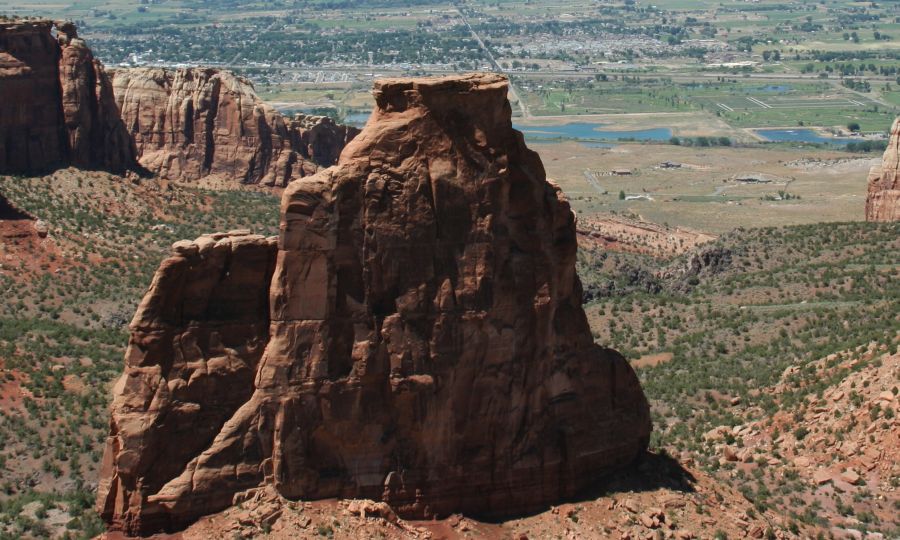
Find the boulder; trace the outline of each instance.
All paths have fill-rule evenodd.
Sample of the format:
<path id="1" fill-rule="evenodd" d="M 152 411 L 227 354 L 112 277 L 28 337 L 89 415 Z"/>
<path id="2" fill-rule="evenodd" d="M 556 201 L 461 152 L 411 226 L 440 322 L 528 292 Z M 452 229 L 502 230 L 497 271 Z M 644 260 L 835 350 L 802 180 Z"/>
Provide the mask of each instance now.
<path id="1" fill-rule="evenodd" d="M 50 229 L 49 225 L 46 221 L 42 220 L 38 220 L 34 222 L 34 229 L 37 234 L 41 238 L 45 238 L 49 235 Z"/>
<path id="2" fill-rule="evenodd" d="M 819 485 L 823 485 L 828 483 L 832 481 L 833 477 L 832 473 L 825 469 L 819 469 L 814 472 L 812 478 L 814 482 Z"/>
<path id="3" fill-rule="evenodd" d="M 852 469 L 848 469 L 839 475 L 839 479 L 849 484 L 854 485 L 858 484 L 861 479 L 860 475 Z"/>

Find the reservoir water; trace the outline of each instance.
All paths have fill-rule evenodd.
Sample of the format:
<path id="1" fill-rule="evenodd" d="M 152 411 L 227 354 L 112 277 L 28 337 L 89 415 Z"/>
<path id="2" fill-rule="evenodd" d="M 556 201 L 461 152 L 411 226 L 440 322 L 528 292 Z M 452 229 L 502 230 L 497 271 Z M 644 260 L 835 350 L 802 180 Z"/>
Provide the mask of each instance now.
<path id="1" fill-rule="evenodd" d="M 514 124 L 514 128 L 522 132 L 528 140 L 539 142 L 548 142 L 552 140 L 573 140 L 583 142 L 601 142 L 605 141 L 612 142 L 623 140 L 654 141 L 666 141 L 672 137 L 672 130 L 668 128 L 654 128 L 639 130 L 619 130 L 599 129 L 606 125 L 598 123 L 574 122 L 566 124 L 547 126 L 529 126 Z"/>
<path id="2" fill-rule="evenodd" d="M 757 89 L 764 92 L 771 92 L 778 93 L 787 92 L 793 88 L 789 85 L 768 84 Z"/>
<path id="3" fill-rule="evenodd" d="M 617 130 L 601 129 L 605 124 L 584 122 L 573 122 L 559 125 L 541 126 L 514 124 L 514 128 L 522 132 L 528 141 L 547 143 L 558 142 L 569 140 L 580 142 L 587 147 L 594 148 L 607 148 L 612 146 L 608 143 L 622 140 L 653 141 L 668 141 L 672 136 L 672 130 L 668 128 L 654 128 L 638 130 Z M 366 112 L 351 112 L 345 116 L 344 123 L 358 127 L 364 126 L 370 114 Z"/>
<path id="4" fill-rule="evenodd" d="M 800 142 L 829 144 L 841 146 L 845 145 L 851 142 L 857 142 L 863 139 L 849 138 L 825 137 L 811 129 L 756 129 L 755 132 L 771 142 Z"/>
<path id="5" fill-rule="evenodd" d="M 368 120 L 370 113 L 368 112 L 351 112 L 346 115 L 344 119 L 344 123 L 351 126 L 362 128 Z"/>
<path id="6" fill-rule="evenodd" d="M 652 128 L 637 130 L 619 130 L 603 129 L 607 124 L 585 122 L 573 122 L 565 124 L 541 126 L 514 124 L 514 128 L 522 132 L 528 141 L 539 143 L 550 143 L 566 141 L 577 141 L 590 148 L 607 148 L 613 146 L 609 143 L 624 140 L 647 141 L 668 141 L 672 136 L 672 130 L 668 128 Z M 753 130 L 770 142 L 797 142 L 827 144 L 842 146 L 862 139 L 850 138 L 828 137 L 820 135 L 816 130 L 806 128 L 792 129 L 780 129 L 764 128 Z M 370 115 L 367 111 L 355 111 L 345 115 L 344 123 L 360 128 L 364 126 Z M 785 86 L 772 85 L 768 88 L 784 90 Z"/>

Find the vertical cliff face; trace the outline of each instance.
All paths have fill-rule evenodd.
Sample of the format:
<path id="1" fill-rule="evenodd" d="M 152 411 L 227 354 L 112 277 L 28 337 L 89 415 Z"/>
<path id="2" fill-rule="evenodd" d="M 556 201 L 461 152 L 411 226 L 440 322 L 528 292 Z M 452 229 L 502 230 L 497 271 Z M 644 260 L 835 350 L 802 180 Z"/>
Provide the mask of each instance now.
<path id="1" fill-rule="evenodd" d="M 145 507 L 147 495 L 157 493 L 165 484 L 180 475 L 194 458 L 208 448 L 223 426 L 253 393 L 253 380 L 269 334 L 268 287 L 275 263 L 276 241 L 237 231 L 201 237 L 194 242 L 176 243 L 172 256 L 163 262 L 130 325 L 131 335 L 127 351 L 125 373 L 114 389 L 112 425 L 99 488 L 101 512 L 121 528 L 135 533 L 169 521 L 157 520 L 150 509 L 135 515 L 133 509 Z"/>
<path id="2" fill-rule="evenodd" d="M 114 94 L 124 122 L 135 143 L 141 165 L 164 178 L 181 181 L 192 181 L 211 176 L 242 183 L 285 186 L 292 180 L 313 174 L 320 165 L 331 166 L 347 142 L 357 133 L 356 129 L 338 125 L 323 117 L 300 117 L 291 121 L 260 100 L 249 82 L 226 71 L 204 68 L 170 70 L 154 68 L 116 70 L 113 83 Z"/>
<path id="3" fill-rule="evenodd" d="M 134 164 L 133 148 L 121 122 L 112 95 L 110 82 L 101 64 L 93 58 L 90 51 L 70 23 L 55 23 L 48 21 L 0 22 L 0 172 L 28 174 L 45 171 L 57 166 L 73 165 L 85 168 L 100 168 L 120 173 Z"/>
<path id="4" fill-rule="evenodd" d="M 70 163 L 80 168 L 99 168 L 115 172 L 122 172 L 134 166 L 135 158 L 133 145 L 121 119 L 113 95 L 111 82 L 100 62 L 93 58 L 92 52 L 83 40 L 77 37 L 76 28 L 70 23 L 58 24 L 58 39 L 61 49 L 59 68 L 59 81 L 64 124 Z"/>
<path id="5" fill-rule="evenodd" d="M 177 527 L 230 505 L 234 493 L 267 483 L 291 498 L 362 497 L 385 500 L 403 516 L 420 518 L 456 512 L 491 517 L 535 510 L 578 492 L 604 473 L 631 462 L 646 446 L 650 432 L 649 409 L 634 372 L 617 352 L 594 345 L 581 302 L 582 289 L 575 271 L 576 241 L 574 215 L 558 189 L 546 180 L 542 164 L 511 125 L 506 79 L 492 74 L 465 77 L 379 81 L 375 90 L 377 106 L 367 127 L 345 150 L 338 165 L 290 184 L 283 196 L 280 239 L 271 279 L 266 256 L 253 262 L 233 249 L 225 259 L 242 281 L 190 285 L 208 274 L 204 265 L 219 268 L 207 240 L 176 246 L 180 253 L 163 263 L 135 319 L 124 373 L 116 388 L 98 498 L 100 512 L 111 528 L 138 534 Z M 218 298 L 268 288 L 268 312 L 262 314 L 259 301 L 216 318 L 186 306 L 203 305 L 212 290 Z M 240 316 L 246 331 L 220 331 L 218 339 L 207 338 L 210 319 L 231 321 Z"/>
<path id="6" fill-rule="evenodd" d="M 102 169 L 120 173 L 140 165 L 153 173 L 170 180 L 189 182 L 210 177 L 228 184 L 243 183 L 285 187 L 291 180 L 315 174 L 319 167 L 333 165 L 346 144 L 360 131 L 355 128 L 339 125 L 325 117 L 300 115 L 288 119 L 260 100 L 249 82 L 226 71 L 201 68 L 171 70 L 147 68 L 117 70 L 112 80 L 70 23 L 56 23 L 49 21 L 0 22 L 0 173 L 33 174 L 61 166 Z"/>
<path id="7" fill-rule="evenodd" d="M 871 168 L 868 179 L 868 190 L 866 202 L 866 220 L 883 222 L 900 221 L 900 117 L 892 124 L 888 145 L 884 153 L 882 164 Z"/>
<path id="8" fill-rule="evenodd" d="M 0 172 L 24 172 L 48 165 L 62 163 L 67 156 L 64 136 L 58 70 L 60 47 L 51 34 L 52 23 L 47 21 L 13 24 L 0 24 L 0 120 Z"/>

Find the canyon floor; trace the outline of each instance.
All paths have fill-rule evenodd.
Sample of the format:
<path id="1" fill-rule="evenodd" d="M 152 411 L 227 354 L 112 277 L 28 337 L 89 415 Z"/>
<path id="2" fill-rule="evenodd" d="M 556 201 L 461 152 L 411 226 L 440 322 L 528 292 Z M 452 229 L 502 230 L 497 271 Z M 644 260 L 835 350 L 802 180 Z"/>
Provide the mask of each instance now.
<path id="1" fill-rule="evenodd" d="M 558 182 L 569 197 L 575 209 L 582 215 L 611 214 L 634 216 L 654 223 L 685 227 L 712 234 L 721 234 L 738 227 L 761 227 L 808 223 L 863 220 L 867 175 L 871 166 L 880 162 L 880 153 L 856 154 L 832 150 L 765 149 L 758 147 L 687 147 L 653 144 L 626 144 L 608 148 L 590 148 L 576 142 L 561 142 L 552 144 L 529 144 L 542 155 L 548 177 Z"/>
<path id="2" fill-rule="evenodd" d="M 365 501 L 288 502 L 266 492 L 249 494 L 241 506 L 202 520 L 183 533 L 184 538 L 230 537 L 441 538 L 704 538 L 777 537 L 894 538 L 900 535 L 900 490 L 898 408 L 900 325 L 900 225 L 861 222 L 869 156 L 823 151 L 682 148 L 641 144 L 589 150 L 573 143 L 535 145 L 551 177 L 561 183 L 579 214 L 579 272 L 585 287 L 586 307 L 596 341 L 622 351 L 635 365 L 653 408 L 654 434 L 649 457 L 584 497 L 533 515 L 498 523 L 457 516 L 437 522 L 403 522 Z M 278 194 L 251 189 L 218 191 L 67 169 L 43 178 L 0 177 L 0 189 L 16 212 L 4 212 L 0 253 L 0 364 L 4 378 L 0 382 L 0 538 L 91 537 L 103 531 L 92 509 L 111 385 L 121 372 L 126 326 L 159 261 L 174 241 L 217 230 L 248 229 L 267 235 L 277 233 Z M 734 178 L 753 175 L 779 181 L 748 185 Z M 649 195 L 653 200 L 619 200 L 619 192 Z M 655 168 L 665 160 L 683 164 L 675 170 Z M 780 189 L 801 198 L 774 200 Z M 608 174 L 629 166 L 631 175 Z"/>

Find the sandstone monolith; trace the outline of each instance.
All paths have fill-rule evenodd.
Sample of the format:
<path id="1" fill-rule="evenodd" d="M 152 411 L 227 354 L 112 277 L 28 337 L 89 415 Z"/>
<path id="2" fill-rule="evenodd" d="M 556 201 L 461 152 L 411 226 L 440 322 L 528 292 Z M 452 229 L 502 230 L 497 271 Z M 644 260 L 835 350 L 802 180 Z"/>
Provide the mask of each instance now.
<path id="1" fill-rule="evenodd" d="M 191 182 L 204 178 L 216 178 L 232 183 L 255 184 L 283 187 L 294 179 L 312 175 L 322 166 L 333 165 L 343 148 L 358 132 L 356 128 L 340 125 L 327 117 L 300 115 L 289 119 L 258 98 L 249 80 L 226 71 L 212 68 L 185 68 L 174 70 L 159 68 L 116 69 L 113 79 L 113 91 L 125 125 L 133 138 L 141 165 L 159 177 L 180 182 Z"/>
<path id="2" fill-rule="evenodd" d="M 292 499 L 362 498 L 386 502 L 402 517 L 425 518 L 459 512 L 485 518 L 535 511 L 589 489 L 599 477 L 636 459 L 646 447 L 650 432 L 649 408 L 634 372 L 620 354 L 594 344 L 581 302 L 582 288 L 574 267 L 577 248 L 574 214 L 557 186 L 546 180 L 541 161 L 512 127 L 506 78 L 485 74 L 442 78 L 378 80 L 373 118 L 342 154 L 338 165 L 291 183 L 283 194 L 277 254 L 266 240 L 210 240 L 175 244 L 175 255 L 163 263 L 134 320 L 125 372 L 116 386 L 97 507 L 110 528 L 136 534 L 179 529 L 199 517 L 229 507 L 236 492 L 266 484 Z M 240 253 L 235 242 L 246 242 L 254 251 Z"/>

